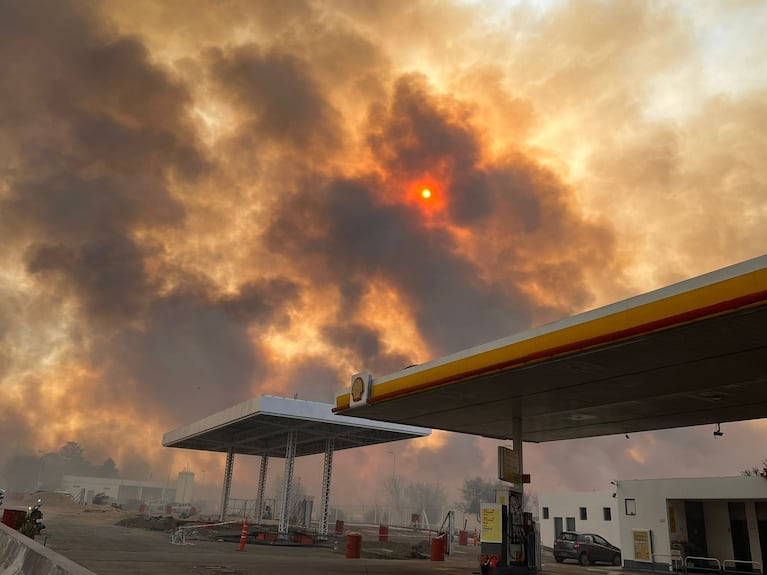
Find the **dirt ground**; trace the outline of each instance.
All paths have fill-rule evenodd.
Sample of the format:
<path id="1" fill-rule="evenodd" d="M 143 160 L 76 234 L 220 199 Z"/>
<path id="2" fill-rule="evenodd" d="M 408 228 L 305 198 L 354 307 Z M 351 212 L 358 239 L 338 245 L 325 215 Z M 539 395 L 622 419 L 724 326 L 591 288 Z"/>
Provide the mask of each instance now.
<path id="1" fill-rule="evenodd" d="M 406 529 L 390 529 L 390 542 L 379 542 L 377 526 L 353 526 L 354 530 L 362 534 L 361 558 L 347 559 L 345 537 L 334 537 L 318 545 L 279 545 L 254 543 L 259 529 L 250 530 L 250 537 L 244 551 L 239 551 L 239 537 L 241 526 L 190 529 L 183 544 L 173 543 L 170 538 L 177 523 L 166 518 L 146 518 L 113 507 L 91 505 L 83 507 L 58 494 L 33 495 L 8 507 L 33 504 L 39 496 L 42 500 L 47 528 L 38 538 L 39 542 L 99 575 L 215 575 L 337 575 L 354 574 L 377 575 L 479 575 L 479 546 L 456 546 L 454 554 L 445 557 L 444 561 L 429 561 L 430 541 L 426 534 Z M 542 575 L 619 575 L 620 567 L 583 567 L 576 564 L 555 564 L 549 552 L 543 556 Z"/>
<path id="2" fill-rule="evenodd" d="M 56 494 L 41 494 L 47 529 L 36 539 L 50 548 L 100 575 L 139 575 L 160 574 L 167 575 L 225 573 L 233 575 L 300 574 L 315 574 L 320 575 L 362 573 L 373 575 L 395 574 L 412 575 L 435 573 L 446 575 L 467 575 L 478 571 L 478 547 L 457 548 L 455 554 L 440 561 L 429 561 L 430 542 L 426 534 L 403 530 L 390 530 L 390 542 L 379 542 L 377 526 L 353 528 L 363 534 L 360 559 L 346 559 L 346 537 L 333 537 L 316 545 L 281 545 L 255 542 L 260 528 L 249 529 L 248 544 L 243 552 L 239 551 L 240 526 L 188 529 L 183 545 L 170 542 L 177 523 L 167 518 L 147 518 L 112 507 L 91 505 L 84 507 Z M 25 506 L 35 502 L 39 495 L 32 495 L 23 502 Z"/>

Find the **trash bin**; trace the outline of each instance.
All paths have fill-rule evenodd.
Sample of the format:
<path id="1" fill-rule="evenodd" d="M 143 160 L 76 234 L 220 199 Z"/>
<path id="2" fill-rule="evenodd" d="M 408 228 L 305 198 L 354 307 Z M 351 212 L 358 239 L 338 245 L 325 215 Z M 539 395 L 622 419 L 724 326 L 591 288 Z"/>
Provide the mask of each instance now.
<path id="1" fill-rule="evenodd" d="M 468 545 L 468 531 L 459 531 L 459 545 L 466 546 Z"/>
<path id="2" fill-rule="evenodd" d="M 347 535 L 347 541 L 346 558 L 360 558 L 361 553 L 362 539 L 362 535 L 359 533 L 349 532 Z"/>
<path id="3" fill-rule="evenodd" d="M 343 535 L 344 531 L 344 521 L 342 520 L 336 520 L 335 525 L 335 534 L 338 535 Z"/>
<path id="4" fill-rule="evenodd" d="M 431 555 L 430 557 L 431 561 L 444 561 L 445 557 L 445 541 L 444 537 L 436 537 L 431 539 Z"/>

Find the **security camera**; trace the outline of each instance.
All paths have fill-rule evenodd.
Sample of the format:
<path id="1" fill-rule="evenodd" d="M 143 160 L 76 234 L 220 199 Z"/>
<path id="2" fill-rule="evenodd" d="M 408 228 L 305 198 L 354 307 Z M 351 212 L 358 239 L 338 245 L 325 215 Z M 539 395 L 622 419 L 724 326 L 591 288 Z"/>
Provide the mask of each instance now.
<path id="1" fill-rule="evenodd" d="M 721 431 L 720 426 L 720 425 L 718 422 L 716 425 L 716 430 L 714 430 L 713 434 L 715 438 L 717 437 L 721 437 L 725 434 Z"/>

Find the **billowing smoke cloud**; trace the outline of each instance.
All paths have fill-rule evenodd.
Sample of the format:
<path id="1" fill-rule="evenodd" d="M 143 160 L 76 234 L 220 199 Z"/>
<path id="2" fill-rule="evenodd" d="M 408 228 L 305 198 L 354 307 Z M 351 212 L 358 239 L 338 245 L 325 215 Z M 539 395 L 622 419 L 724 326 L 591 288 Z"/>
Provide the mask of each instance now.
<path id="1" fill-rule="evenodd" d="M 760 253 L 767 240 L 767 173 L 763 164 L 766 78 L 753 70 L 741 89 L 706 85 L 703 78 L 718 62 L 708 22 L 729 26 L 765 18 L 764 6 L 713 6 L 688 25 L 675 6 L 632 2 L 554 7 L 373 2 L 228 3 L 214 8 L 193 2 L 43 3 L 9 0 L 0 3 L 0 246 L 0 386 L 4 399 L 0 433 L 16 439 L 0 446 L 0 460 L 16 453 L 55 449 L 70 439 L 83 443 L 94 460 L 112 455 L 123 472 L 146 475 L 152 468 L 195 461 L 214 480 L 215 457 L 166 451 L 159 446 L 161 433 L 262 392 L 330 402 L 352 373 L 364 367 L 379 375 Z M 395 448 L 409 476 L 435 480 L 453 473 L 456 459 L 468 462 L 449 488 L 474 475 L 492 476 L 494 442 L 440 433 L 426 442 Z M 664 468 L 675 437 L 698 450 L 697 435 L 644 434 L 631 445 L 608 437 L 598 445 L 610 453 L 594 482 L 643 471 L 636 465 Z M 594 475 L 594 466 L 577 467 L 591 447 L 579 443 L 532 448 L 528 459 L 540 490 L 562 486 L 557 469 Z M 765 59 L 763 43 L 753 42 L 731 69 Z M 365 456 L 373 463 L 392 456 L 381 448 Z M 760 426 L 742 427 L 742 434 L 764 434 Z M 744 80 L 731 70 L 728 81 Z"/>

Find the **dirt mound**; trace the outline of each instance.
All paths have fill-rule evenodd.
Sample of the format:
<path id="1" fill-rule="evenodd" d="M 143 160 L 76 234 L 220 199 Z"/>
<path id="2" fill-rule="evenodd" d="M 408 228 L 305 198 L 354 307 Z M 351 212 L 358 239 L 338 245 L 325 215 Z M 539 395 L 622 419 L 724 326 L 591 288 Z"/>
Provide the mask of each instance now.
<path id="1" fill-rule="evenodd" d="M 126 517 L 117 522 L 116 525 L 126 527 L 147 529 L 148 530 L 167 531 L 175 529 L 178 526 L 176 520 L 171 517 L 157 517 L 135 516 Z"/>
<path id="2" fill-rule="evenodd" d="M 40 491 L 25 495 L 20 505 L 28 507 L 36 504 L 39 498 L 44 514 L 45 511 L 58 512 L 80 512 L 84 509 L 80 504 L 74 501 L 69 493 L 56 491 Z"/>

